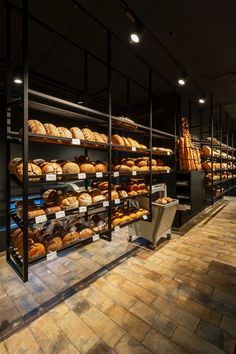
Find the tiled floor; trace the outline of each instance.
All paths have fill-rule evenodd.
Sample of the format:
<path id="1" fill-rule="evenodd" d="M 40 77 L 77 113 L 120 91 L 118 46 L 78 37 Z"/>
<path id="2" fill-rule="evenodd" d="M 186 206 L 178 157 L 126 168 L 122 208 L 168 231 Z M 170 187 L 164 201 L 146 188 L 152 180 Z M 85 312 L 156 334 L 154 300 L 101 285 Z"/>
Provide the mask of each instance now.
<path id="1" fill-rule="evenodd" d="M 134 257 L 121 264 L 86 288 L 82 290 L 43 315 L 28 326 L 0 343 L 0 353 L 59 353 L 63 354 L 84 353 L 96 354 L 111 353 L 134 354 L 155 353 L 171 354 L 186 353 L 212 354 L 217 353 L 235 353 L 236 335 L 236 200 L 232 200 L 228 205 L 212 218 L 206 219 L 192 229 L 184 236 L 167 242 L 156 251 L 142 250 Z M 14 305 L 18 311 L 23 311 L 29 301 L 24 287 L 20 286 L 16 289 L 11 282 L 12 272 L 7 272 L 8 280 L 0 289 L 1 305 L 9 299 L 4 292 L 14 293 Z M 55 264 L 48 275 L 48 291 L 52 291 L 56 272 L 63 278 L 64 263 L 59 262 L 59 269 Z M 56 282 L 58 288 L 64 286 L 64 282 Z M 27 299 L 17 303 L 16 298 Z M 30 294 L 35 297 L 34 291 L 30 288 Z M 39 271 L 37 279 L 43 278 Z M 94 261 L 93 257 L 88 257 L 88 261 Z M 76 264 L 78 268 L 81 264 L 79 260 Z M 87 263 L 80 266 L 84 268 Z"/>

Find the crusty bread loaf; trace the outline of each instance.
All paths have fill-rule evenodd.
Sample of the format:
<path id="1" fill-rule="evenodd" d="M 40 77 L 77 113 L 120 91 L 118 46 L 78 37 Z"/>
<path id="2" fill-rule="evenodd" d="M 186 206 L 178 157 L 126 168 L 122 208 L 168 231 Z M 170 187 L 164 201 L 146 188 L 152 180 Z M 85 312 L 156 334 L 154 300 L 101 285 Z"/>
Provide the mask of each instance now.
<path id="1" fill-rule="evenodd" d="M 79 204 L 81 206 L 87 206 L 92 204 L 92 196 L 91 198 L 90 194 L 86 193 L 81 193 L 78 198 Z"/>
<path id="2" fill-rule="evenodd" d="M 95 171 L 96 171 L 94 166 L 93 165 L 88 163 L 83 163 L 85 164 L 81 164 L 80 167 L 80 172 L 83 173 L 95 173 Z"/>
<path id="3" fill-rule="evenodd" d="M 70 129 L 72 136 L 72 138 L 81 140 L 85 140 L 84 134 L 83 133 L 81 129 L 77 127 L 74 127 L 70 128 Z"/>
<path id="4" fill-rule="evenodd" d="M 123 138 L 117 134 L 113 134 L 115 135 L 112 135 L 112 144 L 118 145 L 122 145 L 124 146 L 125 144 Z"/>
<path id="5" fill-rule="evenodd" d="M 28 128 L 30 132 L 37 134 L 41 134 L 45 135 L 46 133 L 45 127 L 44 126 L 40 121 L 36 120 L 28 120 Z"/>
<path id="6" fill-rule="evenodd" d="M 94 233 L 90 228 L 87 228 L 83 229 L 83 230 L 79 232 L 80 238 L 81 239 L 83 239 L 91 237 L 95 234 Z"/>
<path id="7" fill-rule="evenodd" d="M 41 243 L 33 243 L 29 246 L 28 255 L 29 259 L 35 259 L 40 257 L 44 257 L 46 253 L 46 251 L 44 245 Z"/>
<path id="8" fill-rule="evenodd" d="M 80 168 L 77 163 L 72 162 L 68 162 L 63 165 L 62 170 L 63 174 L 76 174 L 80 173 Z"/>
<path id="9" fill-rule="evenodd" d="M 42 169 L 42 173 L 45 174 L 62 174 L 62 167 L 57 163 L 49 162 L 47 162 L 43 164 L 41 168 Z"/>
<path id="10" fill-rule="evenodd" d="M 56 136 L 60 136 L 60 134 L 58 128 L 54 125 L 50 123 L 45 123 L 44 126 L 47 135 Z"/>
<path id="11" fill-rule="evenodd" d="M 40 167 L 32 163 L 28 163 L 28 176 L 32 177 L 42 175 L 42 171 Z M 15 167 L 15 174 L 20 181 L 24 180 L 23 179 L 23 162 L 19 162 Z M 35 178 L 34 181 L 36 181 L 39 179 Z"/>
<path id="12" fill-rule="evenodd" d="M 66 246 L 71 244 L 72 243 L 76 242 L 80 240 L 80 234 L 78 232 L 74 231 L 72 232 L 71 232 L 67 234 L 63 237 L 63 245 Z"/>
<path id="13" fill-rule="evenodd" d="M 97 163 L 96 165 L 95 163 L 95 172 L 107 172 L 107 166 L 106 165 L 101 163 Z"/>
<path id="14" fill-rule="evenodd" d="M 53 252 L 59 250 L 63 245 L 62 238 L 58 236 L 55 237 L 47 236 L 43 238 L 43 243 L 45 247 L 47 252 Z"/>
<path id="15" fill-rule="evenodd" d="M 82 130 L 85 140 L 94 142 L 95 140 L 95 138 L 92 131 L 88 128 L 83 128 Z"/>
<path id="16" fill-rule="evenodd" d="M 60 136 L 60 137 L 71 138 L 72 138 L 72 136 L 71 131 L 64 127 L 59 127 L 56 129 L 58 129 Z"/>

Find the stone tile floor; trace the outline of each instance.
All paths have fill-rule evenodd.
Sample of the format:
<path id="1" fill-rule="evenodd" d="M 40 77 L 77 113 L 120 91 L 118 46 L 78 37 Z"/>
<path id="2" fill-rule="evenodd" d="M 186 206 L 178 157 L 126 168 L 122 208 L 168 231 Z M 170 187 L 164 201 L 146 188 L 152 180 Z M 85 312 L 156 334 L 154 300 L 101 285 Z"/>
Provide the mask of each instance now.
<path id="1" fill-rule="evenodd" d="M 0 353 L 59 353 L 63 354 L 84 353 L 94 354 L 111 353 L 134 354 L 155 353 L 171 354 L 186 353 L 212 354 L 217 353 L 235 353 L 236 337 L 236 199 L 232 199 L 221 211 L 212 218 L 206 218 L 183 236 L 161 244 L 156 251 L 144 249 L 97 280 L 44 314 L 24 328 L 0 343 Z M 47 277 L 47 292 L 59 291 L 68 280 L 67 275 L 69 265 L 72 273 L 81 270 L 82 275 L 92 262 L 90 270 L 99 259 L 102 246 L 97 243 L 92 245 L 97 250 L 92 257 L 88 248 L 83 251 L 88 255 L 87 260 L 78 254 L 78 261 L 73 264 L 60 262 L 49 265 L 45 264 L 43 270 L 49 272 L 46 276 L 32 269 L 39 282 L 35 287 L 27 284 L 27 290 L 19 281 L 19 286 L 15 287 L 11 272 L 5 265 L 1 277 L 0 296 L 0 303 L 11 318 L 16 318 L 18 313 L 22 313 L 40 299 L 41 289 Z"/>

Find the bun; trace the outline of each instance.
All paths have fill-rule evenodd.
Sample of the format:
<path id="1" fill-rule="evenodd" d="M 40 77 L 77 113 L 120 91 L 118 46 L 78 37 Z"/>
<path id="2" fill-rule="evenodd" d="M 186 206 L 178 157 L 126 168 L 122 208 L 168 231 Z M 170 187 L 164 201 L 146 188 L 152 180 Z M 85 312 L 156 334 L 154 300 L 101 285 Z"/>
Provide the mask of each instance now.
<path id="1" fill-rule="evenodd" d="M 47 162 L 43 164 L 41 168 L 42 168 L 42 173 L 45 174 L 62 174 L 62 170 L 61 166 L 57 163 L 49 162 Z"/>
<path id="2" fill-rule="evenodd" d="M 46 131 L 44 126 L 40 121 L 36 120 L 28 120 L 28 128 L 30 132 L 38 134 L 46 135 Z"/>
<path id="3" fill-rule="evenodd" d="M 59 206 L 52 206 L 54 207 L 49 207 L 45 209 L 45 213 L 48 214 L 56 213 L 57 212 L 61 211 L 61 207 Z"/>
<path id="4" fill-rule="evenodd" d="M 33 243 L 29 246 L 28 255 L 30 259 L 33 259 L 45 256 L 46 253 L 44 245 L 41 243 Z"/>
<path id="5" fill-rule="evenodd" d="M 135 165 L 131 167 L 131 171 L 138 171 L 141 169 L 137 166 Z"/>
<path id="6" fill-rule="evenodd" d="M 85 140 L 85 138 L 83 132 L 77 127 L 73 127 L 69 129 L 71 130 L 70 131 L 72 135 L 72 139 L 73 138 L 81 140 Z"/>
<path id="7" fill-rule="evenodd" d="M 64 127 L 59 127 L 56 129 L 58 129 L 60 136 L 60 137 L 71 138 L 72 138 L 72 136 L 71 131 Z"/>
<path id="8" fill-rule="evenodd" d="M 78 232 L 74 231 L 72 232 L 71 232 L 67 234 L 63 237 L 63 245 L 66 246 L 79 240 L 80 238 L 80 234 Z"/>
<path id="9" fill-rule="evenodd" d="M 68 162 L 63 165 L 62 172 L 65 174 L 76 174 L 80 173 L 80 169 L 77 163 L 72 162 Z"/>
<path id="10" fill-rule="evenodd" d="M 95 173 L 95 168 L 92 164 L 86 163 L 85 164 L 81 164 L 80 167 L 80 172 L 83 173 Z"/>
<path id="11" fill-rule="evenodd" d="M 45 123 L 44 126 L 47 135 L 56 136 L 60 136 L 60 134 L 58 128 L 54 125 L 49 123 Z"/>
<path id="12" fill-rule="evenodd" d="M 95 172 L 107 172 L 107 166 L 105 164 L 99 163 L 95 165 Z"/>
<path id="13" fill-rule="evenodd" d="M 90 194 L 86 193 L 81 193 L 83 194 L 80 194 L 78 198 L 79 204 L 81 206 L 87 206 L 91 204 L 92 204 L 92 196 L 91 198 Z"/>
<path id="14" fill-rule="evenodd" d="M 121 160 L 121 163 L 126 165 L 130 167 L 134 166 L 135 164 L 135 162 L 131 159 L 125 159 L 125 158 Z"/>
<path id="15" fill-rule="evenodd" d="M 96 203 L 101 202 L 106 200 L 105 196 L 103 195 L 99 195 L 92 197 L 92 203 Z"/>
<path id="16" fill-rule="evenodd" d="M 71 196 L 69 196 L 62 199 L 61 204 L 61 208 L 63 209 L 67 209 L 78 208 L 79 206 L 79 202 L 77 198 L 78 197 Z"/>
<path id="17" fill-rule="evenodd" d="M 61 237 L 57 236 L 55 237 L 47 236 L 43 238 L 43 243 L 45 247 L 47 252 L 53 252 L 59 250 L 63 245 L 63 243 Z"/>
<path id="18" fill-rule="evenodd" d="M 89 228 L 87 228 L 83 229 L 81 232 L 80 230 L 79 236 L 80 234 L 80 239 L 83 239 L 88 238 L 93 236 L 94 232 Z"/>
<path id="19" fill-rule="evenodd" d="M 95 140 L 95 138 L 91 130 L 87 128 L 86 128 L 82 129 L 82 130 L 85 140 L 94 142 Z"/>
<path id="20" fill-rule="evenodd" d="M 118 145 L 122 145 L 124 146 L 125 144 L 123 138 L 117 134 L 113 134 L 115 135 L 112 135 L 112 144 Z"/>

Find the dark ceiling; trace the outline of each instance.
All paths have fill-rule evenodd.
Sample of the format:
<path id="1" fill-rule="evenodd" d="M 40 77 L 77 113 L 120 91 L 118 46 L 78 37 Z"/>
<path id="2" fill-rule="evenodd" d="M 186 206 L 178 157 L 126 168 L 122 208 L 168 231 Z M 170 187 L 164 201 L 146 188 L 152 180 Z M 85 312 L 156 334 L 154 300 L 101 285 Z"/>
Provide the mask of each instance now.
<path id="1" fill-rule="evenodd" d="M 128 6 L 154 34 L 162 44 L 162 48 L 145 29 L 141 44 L 133 47 L 128 42 L 128 34 L 132 24 L 128 18 L 124 9 L 118 0 L 40 0 L 30 0 L 30 13 L 33 17 L 30 21 L 30 67 L 33 72 L 55 80 L 59 83 L 81 92 L 84 90 L 84 57 L 83 52 L 54 33 L 45 28 L 35 20 L 37 19 L 105 61 L 107 57 L 106 48 L 106 32 L 101 26 L 88 16 L 88 12 L 122 40 L 114 38 L 112 42 L 112 65 L 117 69 L 125 73 L 144 87 L 148 87 L 148 69 L 145 62 L 152 66 L 155 71 L 153 81 L 154 91 L 158 94 L 171 92 L 175 86 L 179 71 L 176 62 L 188 72 L 191 77 L 187 86 L 181 90 L 184 95 L 194 99 L 198 96 L 200 87 L 203 91 L 213 92 L 217 100 L 223 104 L 230 117 L 236 119 L 236 0 L 197 0 L 124 0 Z M 100 97 L 105 96 L 106 80 L 106 66 L 93 58 L 89 56 L 89 85 L 88 90 L 90 94 L 100 93 Z M 126 79 L 116 72 L 113 72 L 112 80 L 114 97 L 116 102 L 124 102 L 126 98 Z M 14 9 L 14 38 L 13 55 L 18 51 L 21 39 L 20 32 L 19 12 Z M 131 98 L 135 104 L 147 95 L 144 90 L 133 85 L 135 89 L 131 91 Z M 21 1 L 16 0 L 11 2 L 21 7 Z M 167 49 L 175 59 L 171 58 L 163 48 Z M 1 56 L 3 61 L 5 56 L 4 50 Z M 15 62 L 19 62 L 19 54 Z M 136 52 L 140 58 L 135 57 Z"/>

